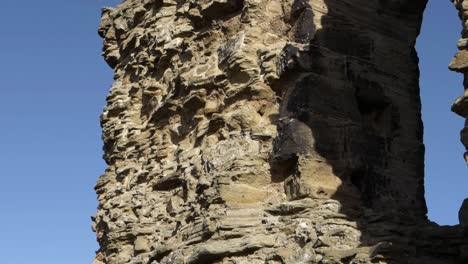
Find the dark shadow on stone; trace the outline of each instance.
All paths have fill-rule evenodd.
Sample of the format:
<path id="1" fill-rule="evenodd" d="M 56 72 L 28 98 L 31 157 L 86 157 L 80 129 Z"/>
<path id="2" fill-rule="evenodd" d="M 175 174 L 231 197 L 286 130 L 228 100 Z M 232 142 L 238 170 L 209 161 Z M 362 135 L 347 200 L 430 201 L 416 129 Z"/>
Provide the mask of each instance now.
<path id="1" fill-rule="evenodd" d="M 426 0 L 411 1 L 407 0 L 349 1 L 325 0 L 327 13 L 320 18 L 322 27 L 316 30 L 312 22 L 318 12 L 317 7 L 312 8 L 307 1 L 295 0 L 293 5 L 291 19 L 294 42 L 287 44 L 282 55 L 282 77 L 274 86 L 279 90 L 286 91 L 281 104 L 278 125 L 278 135 L 274 142 L 273 164 L 287 164 L 289 175 L 284 173 L 274 181 L 285 179 L 286 192 L 292 201 L 310 197 L 316 199 L 331 198 L 340 202 L 348 221 L 356 222 L 362 234 L 360 243 L 364 247 L 375 247 L 371 255 L 377 260 L 384 260 L 388 263 L 426 263 L 430 260 L 442 263 L 459 263 L 459 251 L 447 245 L 460 240 L 460 227 L 440 227 L 428 221 L 424 192 L 424 157 L 423 130 L 419 92 L 419 78 L 418 59 L 414 44 L 418 35 Z M 301 166 L 326 166 L 331 165 L 333 173 L 330 177 L 338 177 L 342 183 L 335 189 L 301 187 L 310 175 L 301 175 Z M 353 257 L 345 256 L 341 261 L 349 264 Z M 436 241 L 448 244 L 436 247 Z"/>

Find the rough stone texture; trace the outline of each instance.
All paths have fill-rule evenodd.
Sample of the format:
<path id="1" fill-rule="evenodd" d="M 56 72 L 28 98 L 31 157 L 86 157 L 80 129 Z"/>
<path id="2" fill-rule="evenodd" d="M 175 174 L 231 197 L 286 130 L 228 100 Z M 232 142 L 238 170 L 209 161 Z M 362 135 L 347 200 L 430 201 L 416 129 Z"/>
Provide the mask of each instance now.
<path id="1" fill-rule="evenodd" d="M 459 12 L 459 16 L 463 23 L 462 24 L 463 29 L 462 32 L 462 38 L 458 41 L 458 45 L 457 45 L 460 50 L 455 56 L 455 58 L 450 62 L 449 68 L 454 71 L 464 74 L 464 83 L 465 91 L 463 95 L 458 98 L 455 102 L 452 107 L 452 111 L 465 118 L 468 118 L 468 81 L 467 77 L 468 69 L 468 32 L 467 34 L 468 27 L 467 23 L 468 17 L 468 1 L 460 0 L 452 0 Z M 468 123 L 466 123 L 464 128 L 461 133 L 461 140 L 467 150 L 468 150 Z M 468 151 L 464 155 L 465 160 L 468 165 Z"/>
<path id="2" fill-rule="evenodd" d="M 423 182 L 424 152 L 418 80 L 418 60 L 414 46 L 420 27 L 426 0 L 126 0 L 116 8 L 104 8 L 99 33 L 104 39 L 104 58 L 115 71 L 115 77 L 102 118 L 105 159 L 109 166 L 96 185 L 99 204 L 94 227 L 100 246 L 94 264 L 245 263 L 328 263 L 466 263 L 468 243 L 464 237 L 463 226 L 441 227 L 427 221 Z M 460 219 L 466 220 L 466 205 L 460 212 Z"/>

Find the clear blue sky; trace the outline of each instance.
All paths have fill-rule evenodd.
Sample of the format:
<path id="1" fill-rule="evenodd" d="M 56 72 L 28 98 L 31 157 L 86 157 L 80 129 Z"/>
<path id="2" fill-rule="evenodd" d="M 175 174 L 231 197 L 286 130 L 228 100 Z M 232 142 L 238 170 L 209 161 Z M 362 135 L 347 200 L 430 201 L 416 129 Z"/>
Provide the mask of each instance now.
<path id="1" fill-rule="evenodd" d="M 91 229 L 90 216 L 95 213 L 97 203 L 93 188 L 97 177 L 106 169 L 102 158 L 99 119 L 112 78 L 112 72 L 100 57 L 101 41 L 96 34 L 101 5 L 115 5 L 116 0 L 52 0 L 32 1 L 2 0 L 0 11 L 0 88 L 0 150 L 0 252 L 2 264 L 76 264 L 91 263 L 97 245 Z M 447 71 L 447 65 L 456 50 L 455 43 L 459 37 L 460 23 L 449 0 L 430 0 L 422 35 L 417 45 L 421 57 L 423 108 L 427 151 L 426 158 L 426 192 L 431 218 L 441 224 L 456 224 L 458 209 L 464 197 L 468 197 L 468 170 L 462 158 L 463 148 L 459 140 L 459 132 L 463 125 L 463 120 L 450 112 L 451 103 L 462 91 L 462 79 L 460 75 Z"/>

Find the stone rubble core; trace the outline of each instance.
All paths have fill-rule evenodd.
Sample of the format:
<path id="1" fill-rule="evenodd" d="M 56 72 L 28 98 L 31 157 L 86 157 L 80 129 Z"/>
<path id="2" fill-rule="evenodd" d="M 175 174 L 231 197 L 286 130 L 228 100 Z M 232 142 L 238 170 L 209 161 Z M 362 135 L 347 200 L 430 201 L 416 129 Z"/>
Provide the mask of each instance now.
<path id="1" fill-rule="evenodd" d="M 424 152 L 419 85 L 418 58 L 414 47 L 427 0 L 126 0 L 115 8 L 103 8 L 99 33 L 104 39 L 103 57 L 115 71 L 115 78 L 101 119 L 105 154 L 108 167 L 96 184 L 99 204 L 93 227 L 100 246 L 93 264 L 200 264 L 217 263 L 221 264 L 380 263 L 436 264 L 468 263 L 468 201 L 460 212 L 461 225 L 441 227 L 427 220 L 424 196 Z"/>

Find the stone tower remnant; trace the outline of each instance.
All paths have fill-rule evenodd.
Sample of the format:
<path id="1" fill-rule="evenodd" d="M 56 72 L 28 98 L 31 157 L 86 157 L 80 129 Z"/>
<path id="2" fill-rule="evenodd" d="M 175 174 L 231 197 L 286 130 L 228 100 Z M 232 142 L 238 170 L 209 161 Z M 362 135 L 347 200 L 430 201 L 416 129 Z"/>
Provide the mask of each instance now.
<path id="1" fill-rule="evenodd" d="M 100 245 L 94 264 L 248 263 L 252 264 L 347 263 L 406 263 L 411 264 L 468 263 L 468 244 L 463 226 L 441 227 L 427 220 L 424 196 L 424 152 L 419 85 L 418 58 L 414 47 L 427 0 L 126 0 L 115 8 L 104 8 L 99 33 L 104 39 L 104 58 L 115 71 L 115 78 L 101 119 L 107 170 L 99 179 L 96 188 L 99 204 L 94 226 Z M 455 103 L 456 113 L 465 113 L 463 103 Z M 463 70 L 462 63 L 457 59 L 451 68 Z"/>

